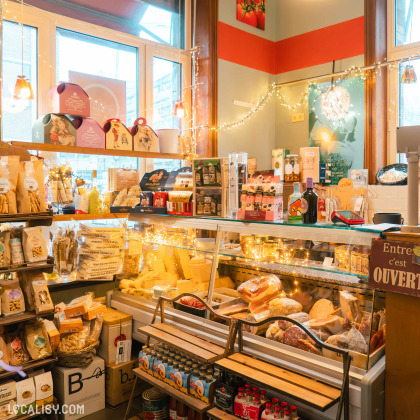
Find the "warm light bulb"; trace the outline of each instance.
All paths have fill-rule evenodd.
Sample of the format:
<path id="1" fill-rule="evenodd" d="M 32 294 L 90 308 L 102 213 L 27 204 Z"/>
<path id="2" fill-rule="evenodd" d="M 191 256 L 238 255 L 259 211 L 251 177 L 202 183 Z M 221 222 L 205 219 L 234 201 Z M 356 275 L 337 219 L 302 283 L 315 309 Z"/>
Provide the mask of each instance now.
<path id="1" fill-rule="evenodd" d="M 34 99 L 33 94 L 32 88 L 29 81 L 26 80 L 25 76 L 21 75 L 20 74 L 17 78 L 15 86 L 13 95 L 13 99 L 23 100 Z"/>
<path id="2" fill-rule="evenodd" d="M 321 109 L 323 114 L 330 120 L 334 121 L 339 120 L 345 117 L 348 113 L 351 105 L 349 92 L 341 86 L 332 86 L 321 96 Z"/>
<path id="3" fill-rule="evenodd" d="M 185 105 L 183 102 L 184 101 L 178 101 L 175 103 L 174 112 L 174 116 L 178 117 L 179 118 L 183 118 L 186 116 L 186 112 Z"/>

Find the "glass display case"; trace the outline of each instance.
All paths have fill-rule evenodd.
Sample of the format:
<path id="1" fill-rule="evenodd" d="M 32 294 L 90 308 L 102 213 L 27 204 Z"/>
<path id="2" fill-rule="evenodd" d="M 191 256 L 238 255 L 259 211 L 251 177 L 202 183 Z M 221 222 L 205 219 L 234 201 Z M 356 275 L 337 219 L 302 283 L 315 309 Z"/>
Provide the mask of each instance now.
<path id="1" fill-rule="evenodd" d="M 351 351 L 353 368 L 368 371 L 385 354 L 385 298 L 383 294 L 368 288 L 370 242 L 381 235 L 379 231 L 323 224 L 307 225 L 289 223 L 247 222 L 218 218 L 131 215 L 133 221 L 137 221 L 136 230 L 142 246 L 140 271 L 121 278 L 118 285 L 119 291 L 140 301 L 156 303 L 159 296 L 173 298 L 184 293 L 193 293 L 206 300 L 219 314 L 257 322 L 273 316 L 290 316 L 312 329 L 323 342 Z M 306 351 L 319 357 L 340 361 L 340 354 L 318 348 L 302 331 L 286 322 L 278 322 L 254 328 L 248 325 L 246 333 L 257 336 L 258 345 L 269 346 L 279 351 Z M 211 318 L 207 310 L 194 298 L 184 297 L 174 304 L 174 309 L 192 317 Z M 217 323 L 223 321 L 213 316 L 210 321 Z"/>

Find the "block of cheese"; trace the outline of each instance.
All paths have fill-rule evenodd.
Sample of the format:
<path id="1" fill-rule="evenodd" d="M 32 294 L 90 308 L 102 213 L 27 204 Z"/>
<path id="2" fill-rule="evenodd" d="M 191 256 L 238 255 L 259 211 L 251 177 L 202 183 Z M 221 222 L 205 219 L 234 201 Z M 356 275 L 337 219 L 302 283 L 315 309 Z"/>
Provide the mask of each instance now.
<path id="1" fill-rule="evenodd" d="M 210 260 L 206 260 L 205 263 L 193 264 L 190 265 L 193 280 L 199 282 L 207 282 L 210 280 L 212 263 Z"/>
<path id="2" fill-rule="evenodd" d="M 179 280 L 177 283 L 178 294 L 187 293 L 193 293 L 195 289 L 194 286 L 194 284 L 192 280 Z"/>
<path id="3" fill-rule="evenodd" d="M 309 313 L 309 317 L 312 319 L 324 319 L 328 317 L 334 310 L 334 306 L 333 304 L 330 300 L 326 299 L 320 299 L 314 304 Z"/>
<path id="4" fill-rule="evenodd" d="M 174 283 L 174 288 L 176 285 L 176 281 L 179 279 L 178 274 L 165 272 L 160 272 L 158 275 L 159 280 L 166 280 L 171 282 Z"/>
<path id="5" fill-rule="evenodd" d="M 206 263 L 206 260 L 204 256 L 196 256 L 192 258 L 191 257 L 190 264 L 202 264 Z"/>
<path id="6" fill-rule="evenodd" d="M 227 288 L 234 289 L 234 283 L 231 279 L 231 278 L 227 276 L 223 276 L 215 279 L 215 284 L 214 288 Z"/>
<path id="7" fill-rule="evenodd" d="M 158 257 L 162 259 L 172 255 L 172 248 L 164 245 L 159 245 L 158 247 L 157 254 L 158 252 Z"/>
<path id="8" fill-rule="evenodd" d="M 335 315 L 336 316 L 332 316 L 325 319 L 319 319 L 313 320 L 308 322 L 308 326 L 313 329 L 317 330 L 320 329 L 328 332 L 331 334 L 335 335 L 342 331 L 343 329 L 343 319 Z"/>
<path id="9" fill-rule="evenodd" d="M 163 258 L 158 258 L 156 259 L 151 261 L 151 264 L 152 270 L 156 272 L 157 273 L 166 272 L 165 266 L 164 263 Z"/>
<path id="10" fill-rule="evenodd" d="M 179 274 L 178 273 L 178 272 L 175 259 L 174 256 L 170 256 L 168 257 L 164 257 L 163 259 L 166 271 L 169 273 Z"/>
<path id="11" fill-rule="evenodd" d="M 189 253 L 187 250 L 183 249 L 179 249 L 175 248 L 174 251 L 174 255 L 178 268 L 180 277 L 184 279 L 191 279 L 193 276 L 191 270 L 190 258 Z"/>
<path id="12" fill-rule="evenodd" d="M 352 322 L 361 320 L 361 315 L 362 315 L 359 304 L 358 298 L 347 291 L 340 291 L 340 303 L 342 315 L 345 320 Z"/>
<path id="13" fill-rule="evenodd" d="M 207 292 L 209 288 L 209 282 L 194 282 L 194 285 L 195 291 L 200 292 Z"/>

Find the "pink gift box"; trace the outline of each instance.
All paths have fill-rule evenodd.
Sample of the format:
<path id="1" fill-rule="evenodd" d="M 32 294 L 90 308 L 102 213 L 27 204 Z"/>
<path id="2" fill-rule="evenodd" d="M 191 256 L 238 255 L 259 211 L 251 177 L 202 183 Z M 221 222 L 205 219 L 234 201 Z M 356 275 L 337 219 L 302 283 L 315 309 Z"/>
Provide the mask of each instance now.
<path id="1" fill-rule="evenodd" d="M 61 82 L 56 86 L 50 89 L 48 93 L 48 104 L 49 112 L 54 113 L 68 114 L 83 117 L 90 117 L 90 99 L 86 92 L 79 86 L 75 84 L 65 82 Z"/>
<path id="2" fill-rule="evenodd" d="M 133 137 L 133 151 L 150 152 L 154 152 L 158 153 L 160 151 L 159 146 L 159 139 L 157 135 L 151 127 L 147 125 L 146 119 L 142 118 L 138 118 L 134 123 L 135 124 L 131 127 L 129 129 Z"/>
<path id="3" fill-rule="evenodd" d="M 76 145 L 80 147 L 85 147 L 98 148 L 105 149 L 105 133 L 100 125 L 92 118 L 87 118 L 77 117 L 72 119 L 73 123 L 76 128 Z"/>
<path id="4" fill-rule="evenodd" d="M 133 138 L 130 132 L 122 122 L 118 119 L 111 119 L 104 122 L 103 129 L 105 133 L 106 145 L 106 149 L 123 150 L 133 150 Z"/>

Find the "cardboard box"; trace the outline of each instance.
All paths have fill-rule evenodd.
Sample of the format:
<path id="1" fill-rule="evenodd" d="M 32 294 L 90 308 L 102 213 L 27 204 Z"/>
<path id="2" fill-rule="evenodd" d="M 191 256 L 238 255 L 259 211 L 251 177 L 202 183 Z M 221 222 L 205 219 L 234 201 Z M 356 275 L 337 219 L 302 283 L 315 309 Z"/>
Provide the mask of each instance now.
<path id="1" fill-rule="evenodd" d="M 60 417 L 65 420 L 70 419 L 74 420 L 96 412 L 105 408 L 105 364 L 103 358 L 95 357 L 93 361 L 89 366 L 82 368 L 69 368 L 56 366 L 53 370 L 54 388 L 54 393 L 57 398 L 60 405 L 66 404 L 68 405 L 73 404 L 78 405 L 83 407 L 83 413 L 71 415 L 67 414 Z"/>
<path id="2" fill-rule="evenodd" d="M 77 117 L 71 119 L 76 129 L 76 145 L 80 147 L 85 147 L 105 149 L 105 133 L 102 128 L 94 119 L 90 118 Z"/>
<path id="3" fill-rule="evenodd" d="M 66 333 L 71 333 L 78 332 L 82 331 L 83 327 L 83 322 L 81 318 L 79 317 L 67 319 L 65 314 L 64 313 L 60 313 L 58 317 L 58 323 L 59 331 L 61 334 Z"/>
<path id="4" fill-rule="evenodd" d="M 13 407 L 16 403 L 16 382 L 12 380 L 0 384 L 0 418 L 3 420 L 14 418 L 17 416 L 13 411 Z"/>
<path id="5" fill-rule="evenodd" d="M 97 351 L 98 356 L 102 357 L 108 365 L 116 362 L 117 345 L 118 341 L 132 340 L 132 316 L 118 311 L 108 307 L 103 317 L 103 326 L 100 338 L 101 343 Z"/>
<path id="6" fill-rule="evenodd" d="M 272 169 L 275 170 L 279 170 L 280 172 L 280 180 L 284 182 L 284 173 L 285 157 L 291 152 L 287 149 L 273 149 L 272 152 Z"/>
<path id="7" fill-rule="evenodd" d="M 96 318 L 101 317 L 103 316 L 107 309 L 106 306 L 98 302 L 93 302 L 91 306 L 89 308 L 86 314 L 83 315 L 83 318 L 87 320 L 92 320 Z"/>
<path id="8" fill-rule="evenodd" d="M 172 202 L 168 201 L 167 204 L 167 214 L 174 215 L 179 215 L 192 216 L 193 214 L 193 203 L 191 202 L 186 203 L 184 202 Z"/>
<path id="9" fill-rule="evenodd" d="M 32 140 L 38 143 L 55 144 L 59 145 L 72 146 L 76 146 L 76 129 L 73 124 L 67 116 L 62 114 L 54 114 L 50 113 L 45 115 L 37 120 L 35 122 L 32 128 Z"/>
<path id="10" fill-rule="evenodd" d="M 49 405 L 53 403 L 53 381 L 52 377 L 51 372 L 47 372 L 34 376 L 35 392 L 36 406 L 40 407 Z"/>
<path id="11" fill-rule="evenodd" d="M 80 316 L 87 313 L 88 310 L 92 304 L 92 299 L 91 295 L 85 295 L 78 298 L 74 299 L 68 304 L 64 310 L 64 312 L 67 318 L 79 317 Z"/>
<path id="12" fill-rule="evenodd" d="M 147 125 L 147 121 L 143 118 L 139 118 L 133 123 L 135 124 L 131 127 L 129 129 L 133 137 L 133 151 L 150 152 L 160 153 L 159 143 L 159 139 L 157 135 L 153 129 Z"/>
<path id="13" fill-rule="evenodd" d="M 48 111 L 54 113 L 67 114 L 84 117 L 90 117 L 90 99 L 86 92 L 78 85 L 72 83 L 62 82 L 49 90 L 47 98 L 48 98 Z"/>
<path id="14" fill-rule="evenodd" d="M 319 182 L 320 168 L 319 169 L 320 162 L 319 151 L 319 147 L 301 147 L 300 150 L 301 164 L 300 162 L 301 168 L 301 178 L 302 182 L 306 182 L 307 177 L 312 177 L 314 182 L 315 183 Z"/>
<path id="15" fill-rule="evenodd" d="M 138 361 L 134 357 L 131 361 L 117 365 L 106 365 L 106 377 L 105 381 L 106 403 L 113 407 L 117 406 L 128 401 L 134 384 L 135 376 L 132 370 L 138 367 Z M 142 391 L 141 381 L 138 381 L 135 393 L 135 397 L 140 395 Z"/>
<path id="16" fill-rule="evenodd" d="M 16 383 L 16 403 L 18 407 L 18 416 L 29 412 L 29 410 L 34 410 L 36 406 L 36 401 L 35 384 L 33 378 L 27 378 Z"/>
<path id="17" fill-rule="evenodd" d="M 106 149 L 123 150 L 133 150 L 133 139 L 132 135 L 123 123 L 118 119 L 111 119 L 104 123 L 103 129 L 105 133 L 106 143 Z"/>
<path id="18" fill-rule="evenodd" d="M 60 342 L 60 334 L 55 325 L 52 321 L 49 320 L 45 320 L 43 321 L 49 337 L 51 347 L 54 352 L 58 347 Z"/>

